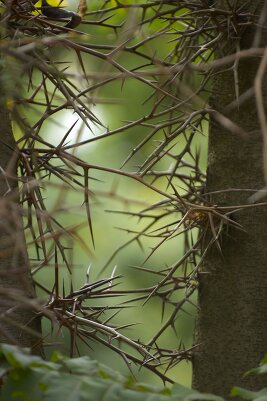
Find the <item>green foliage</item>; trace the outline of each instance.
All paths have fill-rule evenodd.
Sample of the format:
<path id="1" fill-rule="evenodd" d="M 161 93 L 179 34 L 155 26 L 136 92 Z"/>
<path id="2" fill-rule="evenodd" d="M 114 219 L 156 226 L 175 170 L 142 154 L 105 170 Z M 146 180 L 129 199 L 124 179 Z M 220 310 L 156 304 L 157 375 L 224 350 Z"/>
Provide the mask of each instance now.
<path id="1" fill-rule="evenodd" d="M 171 390 L 166 388 L 149 385 L 142 383 L 137 383 L 131 378 L 127 378 L 96 361 L 91 359 L 87 356 L 73 359 L 66 358 L 57 353 L 52 354 L 51 362 L 43 361 L 40 357 L 31 355 L 27 349 L 22 350 L 17 347 L 4 344 L 0 349 L 1 366 L 0 370 L 3 380 L 3 384 L 0 395 L 0 401 L 14 400 L 33 401 L 78 401 L 137 401 L 189 401 L 200 400 L 223 401 L 221 397 L 205 394 L 201 394 L 196 391 L 177 384 Z"/>
<path id="2" fill-rule="evenodd" d="M 234 387 L 231 392 L 232 397 L 233 396 L 237 396 L 241 398 L 246 400 L 261 401 L 267 401 L 267 388 L 264 388 L 258 391 L 252 391 L 238 387 Z M 267 373 L 267 355 L 265 355 L 265 356 L 261 363 L 259 367 L 252 369 L 245 374 L 245 376 L 252 374 L 258 375 L 265 374 Z"/>
<path id="3" fill-rule="evenodd" d="M 67 358 L 54 351 L 50 361 L 45 361 L 39 357 L 31 354 L 28 349 L 22 349 L 11 345 L 4 344 L 0 345 L 0 372 L 2 380 L 2 385 L 0 395 L 0 401 L 13 400 L 36 401 L 125 401 L 198 401 L 224 401 L 224 399 L 216 395 L 200 393 L 195 390 L 176 384 L 171 389 L 148 384 L 135 382 L 131 377 L 126 377 L 102 364 L 86 356 L 78 358 Z M 234 387 L 231 392 L 231 396 L 254 401 L 267 401 L 267 388 L 257 391 L 252 391 L 239 387 Z M 253 369 L 248 373 L 260 374 L 267 373 L 267 363 L 264 359 L 259 368 Z"/>
<path id="4" fill-rule="evenodd" d="M 132 377 L 126 377 L 102 364 L 86 356 L 77 358 L 66 358 L 56 351 L 52 355 L 50 361 L 44 361 L 39 357 L 30 354 L 29 350 L 5 344 L 1 344 L 0 349 L 0 373 L 2 380 L 2 385 L 0 395 L 0 401 L 14 400 L 31 401 L 132 401 L 225 401 L 220 397 L 215 395 L 202 393 L 178 384 L 174 385 L 171 389 L 134 381 Z M 253 401 L 267 401 L 267 388 L 257 391 L 251 391 L 238 387 L 234 387 L 231 392 L 231 396 Z M 267 363 L 264 359 L 259 368 L 253 369 L 248 373 L 263 374 L 267 372 Z"/>
<path id="5" fill-rule="evenodd" d="M 252 391 L 248 390 L 238 387 L 234 387 L 231 392 L 232 397 L 233 396 L 237 396 L 241 398 L 246 400 L 261 401 L 266 401 L 267 399 L 267 388 L 264 388 L 259 391 Z"/>
<path id="6" fill-rule="evenodd" d="M 247 374 L 266 374 L 267 372 L 267 353 L 261 362 L 260 366 L 256 368 L 250 370 Z"/>

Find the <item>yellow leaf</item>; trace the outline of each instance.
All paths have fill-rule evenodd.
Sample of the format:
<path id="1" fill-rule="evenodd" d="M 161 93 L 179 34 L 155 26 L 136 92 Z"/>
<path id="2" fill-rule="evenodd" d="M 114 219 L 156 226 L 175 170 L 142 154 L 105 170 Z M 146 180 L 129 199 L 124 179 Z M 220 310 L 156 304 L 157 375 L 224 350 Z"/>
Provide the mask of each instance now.
<path id="1" fill-rule="evenodd" d="M 63 0 L 47 0 L 47 3 L 52 6 L 57 7 L 57 6 L 66 7 L 67 5 L 67 1 L 65 0 L 61 1 Z M 39 0 L 35 5 L 36 10 L 40 10 L 41 4 L 41 0 Z M 36 11 L 32 14 L 36 14 L 39 12 L 37 11 Z"/>

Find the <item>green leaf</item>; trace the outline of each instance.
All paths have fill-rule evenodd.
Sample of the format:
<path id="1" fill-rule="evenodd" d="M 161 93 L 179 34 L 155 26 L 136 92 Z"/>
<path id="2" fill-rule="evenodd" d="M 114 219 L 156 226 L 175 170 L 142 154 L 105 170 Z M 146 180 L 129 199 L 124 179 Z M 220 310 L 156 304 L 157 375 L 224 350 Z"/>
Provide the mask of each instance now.
<path id="1" fill-rule="evenodd" d="M 47 401 L 81 401 L 80 395 L 80 391 L 81 383 L 82 379 L 77 376 L 73 376 L 69 374 L 63 373 L 55 377 L 50 378 L 47 382 L 47 389 L 44 393 L 42 400 Z"/>
<path id="2" fill-rule="evenodd" d="M 195 391 L 182 385 L 177 383 L 178 384 L 174 384 L 172 390 L 172 394 L 179 396 L 182 399 L 186 398 L 189 395 L 193 393 L 195 393 Z"/>
<path id="3" fill-rule="evenodd" d="M 262 358 L 261 364 L 267 364 L 267 354 L 265 354 L 263 360 Z"/>
<path id="4" fill-rule="evenodd" d="M 81 374 L 92 377 L 100 377 L 104 379 L 112 379 L 116 381 L 125 382 L 125 377 L 104 365 L 94 360 L 87 356 L 83 356 L 85 357 L 81 357 L 73 359 L 65 359 L 61 361 L 62 365 L 69 371 L 74 374 Z"/>
<path id="5" fill-rule="evenodd" d="M 183 400 L 188 401 L 200 400 L 213 401 L 223 401 L 225 400 L 221 397 L 213 394 L 203 393 L 196 392 L 189 395 Z"/>
<path id="6" fill-rule="evenodd" d="M 144 392 L 157 393 L 162 394 L 164 389 L 163 387 L 157 386 L 153 384 L 143 383 L 137 382 L 139 383 L 133 383 L 133 384 L 132 388 L 136 390 Z M 169 392 L 166 393 L 170 393 L 170 390 Z"/>
<path id="7" fill-rule="evenodd" d="M 246 400 L 255 400 L 259 401 L 260 400 L 262 401 L 267 400 L 267 388 L 263 388 L 262 390 L 258 391 L 252 391 L 248 390 L 238 387 L 234 387 L 231 391 L 231 395 L 234 396 L 238 396 Z"/>
<path id="8" fill-rule="evenodd" d="M 267 365 L 266 363 L 256 368 L 252 369 L 245 374 L 246 377 L 249 374 L 266 374 L 267 372 Z"/>
<path id="9" fill-rule="evenodd" d="M 48 369 L 60 369 L 59 365 L 49 362 L 42 360 L 40 357 L 30 354 L 30 350 L 26 348 L 22 349 L 18 347 L 6 344 L 1 344 L 0 349 L 0 354 L 1 358 L 5 358 L 9 365 L 15 368 L 25 368 L 39 366 Z"/>
<path id="10" fill-rule="evenodd" d="M 211 394 L 201 393 L 195 390 L 186 387 L 179 384 L 174 384 L 172 393 L 179 397 L 179 400 L 188 401 L 200 400 L 215 401 L 224 401 L 224 399 L 223 398 L 216 395 Z"/>
<path id="11" fill-rule="evenodd" d="M 50 357 L 50 361 L 54 363 L 56 363 L 65 359 L 66 359 L 66 357 L 62 355 L 59 351 L 55 350 L 54 350 L 51 355 Z"/>
<path id="12" fill-rule="evenodd" d="M 81 397 L 80 401 L 177 401 L 178 398 L 151 392 L 144 392 L 139 390 L 133 389 L 128 389 L 124 387 L 122 383 L 118 383 L 111 381 L 106 382 L 102 380 L 93 380 L 86 378 L 81 387 L 81 391 L 80 393 Z"/>
<path id="13" fill-rule="evenodd" d="M 21 369 L 15 371 L 15 375 L 13 371 L 4 382 L 4 384 L 1 389 L 0 398 L 1 401 L 14 400 L 39 401 L 42 400 L 42 394 L 43 392 L 39 384 L 40 376 L 40 372 L 36 372 L 32 370 L 28 369 Z M 40 371 L 43 372 L 43 370 Z"/>

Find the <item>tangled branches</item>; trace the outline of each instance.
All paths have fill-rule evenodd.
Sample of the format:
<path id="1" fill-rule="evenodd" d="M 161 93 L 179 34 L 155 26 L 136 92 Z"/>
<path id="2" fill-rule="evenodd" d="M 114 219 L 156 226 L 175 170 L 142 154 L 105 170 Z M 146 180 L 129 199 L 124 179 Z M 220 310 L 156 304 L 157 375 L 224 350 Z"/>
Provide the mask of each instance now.
<path id="1" fill-rule="evenodd" d="M 80 342 L 97 341 L 121 355 L 128 365 L 132 362 L 148 368 L 165 380 L 171 380 L 165 372 L 182 360 L 190 360 L 192 346 L 167 347 L 161 344 L 161 338 L 171 329 L 176 330 L 177 315 L 187 310 L 187 305 L 194 305 L 199 267 L 209 247 L 214 243 L 220 252 L 220 233 L 229 225 L 241 229 L 231 216 L 236 207 L 215 207 L 205 192 L 205 137 L 210 116 L 239 136 L 246 134 L 224 115 L 212 109 L 209 103 L 212 77 L 225 68 L 231 68 L 235 77 L 237 98 L 240 103 L 237 67 L 239 59 L 262 54 L 263 50 L 256 46 L 252 49 L 239 51 L 240 31 L 258 21 L 258 16 L 247 12 L 247 2 L 235 2 L 235 7 L 221 8 L 219 2 L 206 0 L 190 1 L 163 0 L 124 2 L 106 0 L 100 8 L 80 2 L 80 12 L 83 16 L 82 24 L 71 30 L 63 24 L 40 15 L 37 8 L 35 14 L 12 8 L 13 2 L 2 2 L 2 26 L 5 32 L 1 42 L 1 77 L 0 81 L 2 102 L 11 112 L 16 125 L 18 150 L 19 184 L 26 233 L 32 258 L 32 270 L 37 286 L 48 296 L 42 311 L 53 323 L 70 331 L 72 354 L 78 350 Z M 140 275 L 148 273 L 154 284 L 137 289 L 120 289 L 116 287 L 119 276 L 86 282 L 82 288 L 66 290 L 59 265 L 63 264 L 71 272 L 73 267 L 69 250 L 74 240 L 92 257 L 94 247 L 98 247 L 94 237 L 94 219 L 92 209 L 101 197 L 119 201 L 126 205 L 132 202 L 125 194 L 105 188 L 102 192 L 97 185 L 99 179 L 109 180 L 114 176 L 137 182 L 140 193 L 146 188 L 156 202 L 136 198 L 134 210 L 119 211 L 117 215 L 126 215 L 143 221 L 141 230 L 133 228 L 125 230 L 131 237 L 116 249 L 102 268 L 102 272 L 114 262 L 119 252 L 132 244 L 152 241 L 153 245 L 143 264 L 135 267 Z M 149 341 L 135 340 L 121 333 L 129 324 L 113 324 L 116 314 L 131 304 L 158 299 L 162 306 L 162 324 Z M 91 236 L 86 238 L 78 232 L 85 226 L 84 220 L 78 224 L 68 224 L 66 217 L 71 209 L 63 203 L 71 189 L 82 195 L 82 209 L 87 216 L 86 222 Z M 127 99 L 124 122 L 113 121 L 109 124 L 95 114 L 95 104 L 106 103 L 111 106 L 122 103 Z M 172 264 L 153 270 L 146 266 L 147 261 L 171 240 L 177 244 L 177 255 L 173 249 Z M 100 143 L 108 147 L 113 156 L 109 166 L 103 159 L 99 164 L 94 154 L 89 162 L 79 154 L 87 145 L 94 146 Z M 60 136 L 56 127 L 48 140 L 47 131 L 51 121 L 60 121 L 63 111 L 71 110 L 77 120 Z M 54 284 L 46 286 L 36 277 L 49 266 L 53 267 Z M 225 48 L 230 40 L 233 56 L 223 57 Z M 123 154 L 120 142 L 130 144 L 127 155 Z M 52 208 L 49 191 L 59 197 Z M 117 300 L 126 295 L 127 301 L 108 304 L 111 298 Z M 105 299 L 104 305 L 92 306 L 93 300 Z M 77 124 L 81 124 L 76 141 L 72 140 Z M 80 138 L 83 129 L 88 134 Z M 100 235 L 105 236 L 105 227 Z"/>

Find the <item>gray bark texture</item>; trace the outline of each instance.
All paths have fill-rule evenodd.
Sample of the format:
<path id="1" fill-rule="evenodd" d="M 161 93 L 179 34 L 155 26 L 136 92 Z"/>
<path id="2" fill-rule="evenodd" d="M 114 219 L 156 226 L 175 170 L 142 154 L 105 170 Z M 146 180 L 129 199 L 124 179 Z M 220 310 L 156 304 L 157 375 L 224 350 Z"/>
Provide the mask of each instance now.
<path id="1" fill-rule="evenodd" d="M 196 325 L 195 342 L 198 346 L 193 357 L 193 387 L 201 391 L 215 394 L 228 398 L 232 386 L 241 386 L 252 389 L 259 389 L 266 386 L 266 376 L 242 376 L 250 369 L 257 366 L 267 351 L 267 206 L 256 206 L 251 208 L 243 209 L 233 214 L 232 218 L 242 226 L 244 231 L 229 226 L 220 238 L 223 257 L 214 243 L 202 266 L 199 276 L 199 311 Z M 212 115 L 210 121 L 207 180 L 207 192 L 223 191 L 219 193 L 210 195 L 210 200 L 219 206 L 227 206 L 248 204 L 248 198 L 252 194 L 244 189 L 260 190 L 265 186 L 263 172 L 263 138 L 258 117 L 256 103 L 254 95 L 230 112 L 226 112 L 226 107 L 235 100 L 235 86 L 233 70 L 227 70 L 228 66 L 224 67 L 225 71 L 215 76 L 212 94 L 211 107 L 225 115 L 247 132 L 248 138 L 244 139 L 216 122 Z M 240 62 L 238 70 L 240 95 L 254 86 L 254 82 L 262 57 L 254 57 Z M 241 37 L 240 49 L 250 48 L 255 36 L 256 27 L 245 29 Z M 265 110 L 267 110 L 267 80 L 265 72 L 262 88 Z M 260 45 L 265 48 L 267 42 L 267 28 L 265 20 Z M 256 14 L 261 14 L 265 2 L 261 2 Z M 250 11 L 254 12 L 255 3 L 251 1 Z M 221 2 L 222 8 L 226 2 Z M 266 201 L 266 197 L 260 201 Z"/>
<path id="2" fill-rule="evenodd" d="M 9 113 L 6 109 L 3 101 L 1 101 L 0 114 L 0 295 L 1 299 L 0 306 L 0 343 L 11 343 L 19 345 L 23 347 L 30 347 L 36 353 L 41 353 L 41 341 L 40 318 L 33 306 L 35 294 L 34 289 L 29 270 L 29 263 L 24 235 L 21 207 L 19 203 L 18 194 L 17 167 L 17 155 L 16 146 L 12 131 Z"/>

